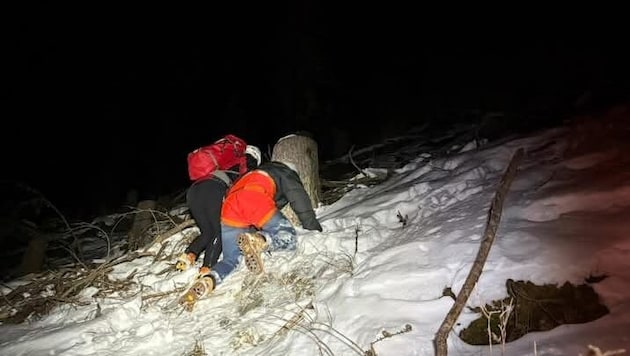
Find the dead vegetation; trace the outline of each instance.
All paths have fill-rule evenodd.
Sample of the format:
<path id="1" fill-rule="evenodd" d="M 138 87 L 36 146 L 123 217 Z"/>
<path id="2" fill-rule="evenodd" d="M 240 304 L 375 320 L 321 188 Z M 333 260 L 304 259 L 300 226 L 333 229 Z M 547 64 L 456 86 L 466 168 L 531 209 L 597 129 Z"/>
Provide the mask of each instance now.
<path id="1" fill-rule="evenodd" d="M 198 340 L 197 339 L 193 347 L 190 351 L 185 354 L 185 356 L 204 356 L 208 355 L 205 350 L 204 346 L 202 342 Z"/>
<path id="2" fill-rule="evenodd" d="M 460 336 L 465 342 L 475 345 L 487 345 L 491 342 L 495 344 L 514 341 L 531 332 L 550 330 L 564 324 L 576 324 L 589 322 L 597 319 L 609 313 L 608 308 L 599 302 L 599 298 L 591 286 L 586 284 L 576 285 L 567 282 L 560 286 L 554 285 L 536 285 L 529 281 L 519 281 L 507 280 L 506 285 L 508 295 L 505 299 L 492 302 L 483 307 L 478 307 L 471 310 L 481 314 L 485 308 L 488 312 L 476 319 L 460 332 Z M 501 321 L 500 316 L 506 305 L 512 305 L 508 320 Z"/>
<path id="3" fill-rule="evenodd" d="M 124 258 L 100 265 L 94 268 L 86 268 L 81 266 L 55 271 L 51 271 L 32 276 L 29 283 L 17 287 L 3 297 L 0 301 L 0 320 L 4 323 L 19 324 L 30 318 L 38 318 L 47 314 L 55 307 L 60 304 L 87 305 L 91 303 L 90 299 L 81 298 L 81 292 L 88 287 L 94 287 L 99 290 L 94 296 L 107 295 L 114 292 L 128 291 L 134 283 L 132 279 L 133 273 L 123 280 L 113 280 L 108 275 L 114 265 L 136 259 L 139 255 L 130 255 Z"/>
<path id="4" fill-rule="evenodd" d="M 298 306 L 293 315 L 287 318 L 283 317 L 278 317 L 282 323 L 280 328 L 274 334 L 270 336 L 269 340 L 277 340 L 283 338 L 291 331 L 297 332 L 306 335 L 313 341 L 321 355 L 332 356 L 338 354 L 333 351 L 328 343 L 323 340 L 322 336 L 327 335 L 338 341 L 346 347 L 343 354 L 365 356 L 378 356 L 375 347 L 376 344 L 386 339 L 399 335 L 411 332 L 413 328 L 410 324 L 406 324 L 399 330 L 391 332 L 387 330 L 382 330 L 380 336 L 370 343 L 367 350 L 345 334 L 336 329 L 333 325 L 333 320 L 332 316 L 328 310 L 323 310 L 319 311 L 314 306 L 312 300 L 304 306 Z M 326 313 L 325 321 L 318 321 L 317 314 L 322 311 Z"/>
<path id="5" fill-rule="evenodd" d="M 396 170 L 415 160 L 421 159 L 427 162 L 432 159 L 443 157 L 462 148 L 473 141 L 477 147 L 486 141 L 482 136 L 481 128 L 491 124 L 483 123 L 455 124 L 450 131 L 441 130 L 439 134 L 433 131 L 437 128 L 427 125 L 408 130 L 405 134 L 387 139 L 380 143 L 355 150 L 353 145 L 347 154 L 336 159 L 324 162 L 320 167 L 322 195 L 320 201 L 326 205 L 332 204 L 351 190 L 361 187 L 370 187 L 381 183 L 389 179 Z M 370 174 L 366 167 L 383 171 L 380 175 Z"/>
<path id="6" fill-rule="evenodd" d="M 140 258 L 153 258 L 153 263 L 174 260 L 173 252 L 169 254 L 165 252 L 169 243 L 168 238 L 195 224 L 194 220 L 187 219 L 177 225 L 174 219 L 163 212 L 151 211 L 150 214 L 155 218 L 154 222 L 143 231 L 146 239 L 153 241 L 142 249 L 110 257 L 111 241 L 106 231 L 95 224 L 82 223 L 72 226 L 73 235 L 80 237 L 90 233 L 103 235 L 107 242 L 107 259 L 102 263 L 91 263 L 80 257 L 71 250 L 66 251 L 73 256 L 75 262 L 62 267 L 28 275 L 21 278 L 24 284 L 11 288 L 5 285 L 5 292 L 0 300 L 0 323 L 18 324 L 30 319 L 36 319 L 46 315 L 54 308 L 62 304 L 67 304 L 79 306 L 92 304 L 94 298 L 102 298 L 116 294 L 137 293 L 140 288 L 134 278 L 138 271 L 134 270 L 123 279 L 112 279 L 109 275 L 114 266 Z M 172 291 L 147 295 L 142 297 L 143 303 L 151 303 L 183 290 L 175 288 Z M 119 215 L 117 221 L 112 230 L 124 219 L 137 211 Z M 156 252 L 149 252 L 149 247 L 156 243 L 161 243 L 161 248 Z M 93 287 L 96 291 L 93 295 L 87 296 L 81 293 L 89 287 Z M 190 235 L 180 241 L 181 244 L 189 243 L 194 236 Z M 163 274 L 171 270 L 170 266 L 158 274 Z M 178 246 L 171 251 L 180 251 Z"/>

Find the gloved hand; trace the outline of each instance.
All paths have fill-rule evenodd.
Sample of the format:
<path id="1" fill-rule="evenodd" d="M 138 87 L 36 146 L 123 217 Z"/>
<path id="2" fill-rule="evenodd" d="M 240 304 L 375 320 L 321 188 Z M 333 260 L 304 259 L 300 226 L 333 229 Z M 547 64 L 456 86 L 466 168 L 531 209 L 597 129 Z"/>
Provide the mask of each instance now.
<path id="1" fill-rule="evenodd" d="M 316 220 L 314 220 L 314 221 L 311 225 L 307 226 L 304 226 L 305 229 L 310 230 L 315 230 L 321 232 L 323 231 L 323 229 L 320 223 Z"/>
<path id="2" fill-rule="evenodd" d="M 185 271 L 193 265 L 196 259 L 196 257 L 194 253 L 190 252 L 191 253 L 184 253 L 179 256 L 176 262 L 175 267 L 177 270 L 181 271 Z"/>
<path id="3" fill-rule="evenodd" d="M 196 279 L 200 279 L 204 277 L 209 276 L 211 271 L 209 267 L 205 266 L 202 266 L 199 270 L 197 275 L 196 278 Z"/>

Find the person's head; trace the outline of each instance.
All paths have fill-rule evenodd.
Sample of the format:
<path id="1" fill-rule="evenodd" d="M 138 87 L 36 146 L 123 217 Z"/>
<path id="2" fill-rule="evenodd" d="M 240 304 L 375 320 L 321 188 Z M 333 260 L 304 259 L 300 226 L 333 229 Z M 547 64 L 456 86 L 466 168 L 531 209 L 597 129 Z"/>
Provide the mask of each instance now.
<path id="1" fill-rule="evenodd" d="M 247 165 L 247 169 L 250 170 L 257 168 L 261 163 L 262 159 L 261 151 L 258 147 L 251 145 L 247 145 L 245 153 L 246 155 Z"/>

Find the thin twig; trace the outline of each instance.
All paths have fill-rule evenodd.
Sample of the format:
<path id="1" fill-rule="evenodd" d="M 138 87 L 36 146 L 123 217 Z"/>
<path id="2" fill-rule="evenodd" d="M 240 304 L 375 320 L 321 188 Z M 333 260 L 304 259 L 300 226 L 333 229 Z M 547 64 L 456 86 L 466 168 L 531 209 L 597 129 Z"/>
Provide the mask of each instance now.
<path id="1" fill-rule="evenodd" d="M 187 289 L 187 286 L 183 286 L 170 291 L 160 292 L 148 295 L 143 296 L 141 297 L 142 301 L 150 300 L 151 299 L 163 297 L 178 293 L 180 293 Z"/>
<path id="2" fill-rule="evenodd" d="M 153 242 L 146 247 L 143 252 L 148 251 L 154 244 L 161 243 L 165 240 L 182 231 L 184 229 L 196 225 L 196 221 L 194 219 L 190 219 L 185 221 L 165 232 L 156 237 Z"/>
<path id="3" fill-rule="evenodd" d="M 84 287 L 90 285 L 99 275 L 103 275 L 111 271 L 112 269 L 111 267 L 103 268 L 101 267 L 105 265 L 101 265 L 90 273 L 84 278 L 80 279 L 64 292 L 59 298 L 66 298 L 74 291 L 78 292 L 81 288 L 79 287 Z"/>
<path id="4" fill-rule="evenodd" d="M 105 239 L 107 243 L 107 254 L 106 259 L 109 259 L 111 250 L 111 243 L 109 235 L 102 229 L 98 226 L 90 223 L 80 222 L 82 223 L 76 223 L 74 228 L 72 229 L 75 230 L 81 228 L 88 228 L 95 229 L 100 232 L 101 232 Z"/>
<path id="5" fill-rule="evenodd" d="M 67 247 L 62 244 L 60 246 L 70 254 L 83 268 L 88 269 L 88 268 L 84 263 L 75 253 L 72 249 Z"/>
<path id="6" fill-rule="evenodd" d="M 368 177 L 368 174 L 356 164 L 352 156 L 352 151 L 354 147 L 354 145 L 350 147 L 348 154 L 349 159 L 352 165 L 362 174 L 366 177 Z"/>
<path id="7" fill-rule="evenodd" d="M 161 255 L 167 246 L 168 246 L 169 242 L 167 241 L 166 243 L 162 244 L 160 248 L 156 254 L 155 255 L 154 259 L 154 263 L 158 261 Z"/>
<path id="8" fill-rule="evenodd" d="M 360 228 L 358 225 L 355 229 L 355 243 L 354 258 L 356 258 L 356 254 L 358 253 L 358 241 Z"/>

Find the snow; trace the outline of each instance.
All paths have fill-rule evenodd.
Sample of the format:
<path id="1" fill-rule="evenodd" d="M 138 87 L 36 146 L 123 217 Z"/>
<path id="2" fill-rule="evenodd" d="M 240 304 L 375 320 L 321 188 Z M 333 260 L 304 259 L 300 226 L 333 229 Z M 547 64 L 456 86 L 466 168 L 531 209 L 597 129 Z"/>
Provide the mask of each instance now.
<path id="1" fill-rule="evenodd" d="M 265 258 L 267 274 L 263 277 L 250 276 L 243 265 L 190 313 L 166 308 L 177 296 L 169 291 L 187 285 L 196 271 L 157 275 L 173 261 L 156 261 L 150 256 L 116 265 L 109 278 L 123 280 L 129 277 L 143 288 L 99 297 L 92 286 L 81 293 L 86 305 L 61 305 L 42 318 L 17 325 L 0 325 L 0 355 L 181 355 L 191 352 L 197 343 L 210 355 L 361 355 L 372 347 L 377 355 L 434 355 L 434 336 L 455 301 L 442 293 L 447 286 L 457 295 L 466 278 L 481 244 L 490 205 L 500 180 L 514 152 L 521 147 L 527 152 L 506 198 L 497 235 L 482 273 L 466 305 L 473 307 L 506 297 L 506 279 L 528 280 L 538 284 L 583 283 L 588 276 L 604 274 L 608 277 L 592 286 L 611 313 L 588 323 L 560 326 L 545 332 L 533 332 L 505 345 L 505 355 L 585 355 L 590 344 L 605 350 L 628 349 L 630 342 L 630 186 L 630 122 L 627 110 L 522 136 L 499 143 L 466 144 L 442 158 L 417 151 L 417 158 L 376 186 L 358 186 L 333 204 L 317 207 L 317 214 L 325 230 L 320 233 L 299 229 L 298 251 L 273 253 Z M 448 339 L 449 355 L 481 355 L 502 354 L 500 346 L 469 346 L 456 335 L 479 315 L 465 307 Z M 197 227 L 191 227 L 168 239 L 167 254 Z M 375 176 L 384 174 L 381 170 L 365 169 L 364 173 Z M 156 253 L 162 247 L 156 244 L 148 251 Z M 408 217 L 404 227 L 398 216 Z"/>

